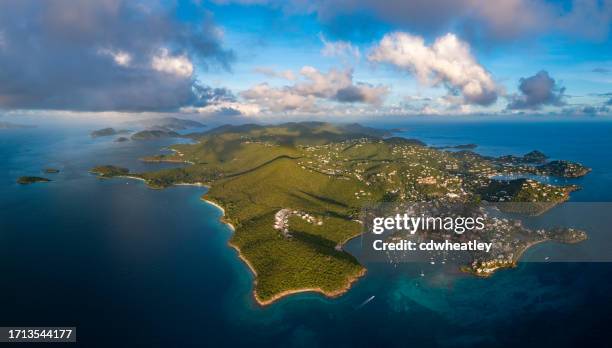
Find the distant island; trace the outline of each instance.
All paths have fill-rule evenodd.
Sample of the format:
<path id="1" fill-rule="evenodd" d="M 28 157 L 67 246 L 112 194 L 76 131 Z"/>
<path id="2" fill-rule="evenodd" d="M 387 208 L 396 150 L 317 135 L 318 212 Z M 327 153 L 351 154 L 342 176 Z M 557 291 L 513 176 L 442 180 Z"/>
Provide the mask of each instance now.
<path id="1" fill-rule="evenodd" d="M 132 135 L 131 138 L 133 140 L 150 140 L 164 138 L 180 137 L 180 134 L 173 131 L 161 130 L 143 130 L 145 131 L 140 131 Z"/>
<path id="2" fill-rule="evenodd" d="M 14 129 L 31 128 L 35 128 L 35 126 L 31 125 L 26 125 L 10 123 L 11 122 L 0 121 L 0 129 Z"/>
<path id="3" fill-rule="evenodd" d="M 122 134 L 126 134 L 130 132 L 129 130 L 117 130 L 113 128 L 109 127 L 93 131 L 90 133 L 91 137 L 102 137 L 115 135 Z"/>
<path id="4" fill-rule="evenodd" d="M 343 293 L 367 271 L 353 256 L 343 250 L 344 243 L 362 233 L 360 214 L 364 205 L 380 202 L 428 202 L 467 203 L 485 201 L 502 206 L 511 203 L 539 203 L 523 213 L 537 215 L 568 199 L 577 186 L 557 186 L 526 178 L 507 180 L 495 179 L 501 176 L 540 175 L 571 177 L 585 175 L 590 169 L 574 162 L 558 161 L 534 165 L 541 157 L 538 153 L 518 158 L 484 156 L 468 150 L 448 151 L 427 147 L 421 141 L 387 136 L 389 132 L 355 124 L 340 125 L 318 122 L 303 122 L 266 126 L 251 124 L 235 126 L 226 125 L 205 132 L 188 135 L 197 143 L 172 145 L 173 153 L 144 158 L 149 161 L 186 163 L 188 166 L 143 173 L 131 173 L 128 169 L 106 165 L 91 170 L 104 177 L 129 176 L 144 180 L 150 187 L 159 189 L 179 184 L 206 185 L 210 190 L 202 197 L 224 211 L 223 220 L 235 229 L 230 244 L 255 275 L 254 296 L 258 303 L 264 305 L 295 292 L 314 291 L 333 297 Z M 548 240 L 576 242 L 587 238 L 583 231 L 565 230 L 532 231 L 507 222 L 500 224 L 491 223 L 491 238 L 505 246 L 503 254 L 489 255 L 474 254 L 463 271 L 486 276 L 501 268 L 513 267 L 524 250 L 537 242 Z M 518 236 L 523 236 L 520 242 L 514 242 Z"/>
<path id="5" fill-rule="evenodd" d="M 146 119 L 133 122 L 133 124 L 138 125 L 144 127 L 148 129 L 155 130 L 178 131 L 193 128 L 203 128 L 207 126 L 197 121 L 192 120 L 188 119 L 184 119 L 173 117 L 164 117 L 162 118 L 158 118 Z"/>
<path id="6" fill-rule="evenodd" d="M 18 178 L 17 183 L 19 184 L 26 185 L 41 182 L 50 182 L 51 180 L 47 178 L 34 176 L 22 176 Z"/>
<path id="7" fill-rule="evenodd" d="M 202 128 L 207 127 L 203 124 L 193 120 L 176 118 L 174 117 L 166 117 L 162 118 L 155 118 L 130 122 L 129 125 L 139 128 L 144 127 L 145 129 L 138 131 L 131 135 L 131 140 L 148 140 L 164 138 L 180 137 L 180 135 L 177 131 L 193 128 Z M 107 127 L 90 132 L 90 136 L 95 138 L 119 135 L 123 135 L 115 139 L 115 142 L 124 142 L 130 140 L 126 135 L 133 132 L 126 129 L 120 129 L 118 130 L 112 127 Z"/>
<path id="8" fill-rule="evenodd" d="M 47 174 L 55 174 L 60 172 L 60 170 L 55 168 L 47 168 L 43 169 L 43 172 Z"/>
<path id="9" fill-rule="evenodd" d="M 474 149 L 478 147 L 478 145 L 474 144 L 461 144 L 459 145 L 447 146 L 433 147 L 436 149 L 453 149 L 466 150 L 470 150 Z"/>

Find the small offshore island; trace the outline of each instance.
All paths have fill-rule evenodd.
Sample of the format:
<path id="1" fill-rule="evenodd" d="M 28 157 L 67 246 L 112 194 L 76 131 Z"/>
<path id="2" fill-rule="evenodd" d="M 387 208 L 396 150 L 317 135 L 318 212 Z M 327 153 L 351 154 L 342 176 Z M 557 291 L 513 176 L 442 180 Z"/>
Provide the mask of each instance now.
<path id="1" fill-rule="evenodd" d="M 230 242 L 254 274 L 254 297 L 259 304 L 265 305 L 292 293 L 314 291 L 333 297 L 342 294 L 367 271 L 356 258 L 343 250 L 344 243 L 362 233 L 360 214 L 364 205 L 381 202 L 451 202 L 464 203 L 486 201 L 500 205 L 500 210 L 509 203 L 532 203 L 526 211 L 523 204 L 511 205 L 508 211 L 537 215 L 568 199 L 577 186 L 554 186 L 532 179 L 496 180 L 497 176 L 549 176 L 578 177 L 588 173 L 589 169 L 577 163 L 562 161 L 547 162 L 544 154 L 535 151 L 524 156 L 486 157 L 460 147 L 450 151 L 428 147 L 418 140 L 390 137 L 389 132 L 354 124 L 340 125 L 318 122 L 304 122 L 267 126 L 249 124 L 237 126 L 228 125 L 186 136 L 195 140 L 196 144 L 179 144 L 172 146 L 173 154 L 148 157 L 142 160 L 153 162 L 177 162 L 189 164 L 183 167 L 142 173 L 132 173 L 127 169 L 109 165 L 94 167 L 92 172 L 104 177 L 131 177 L 144 180 L 150 187 L 160 189 L 178 184 L 206 185 L 210 188 L 203 198 L 224 210 L 223 221 L 231 225 L 235 230 Z M 545 240 L 573 243 L 587 238 L 584 232 L 570 229 L 534 231 L 508 224 L 492 224 L 486 238 L 503 246 L 504 254 L 488 255 L 474 254 L 471 262 L 461 269 L 480 276 L 490 276 L 496 269 L 514 267 L 525 248 Z M 512 243 L 520 233 L 521 243 Z"/>
<path id="2" fill-rule="evenodd" d="M 26 185 L 41 182 L 50 182 L 51 180 L 47 178 L 34 176 L 22 176 L 17 179 L 17 183 L 22 185 Z"/>
<path id="3" fill-rule="evenodd" d="M 109 127 L 108 128 L 98 129 L 100 130 L 95 130 L 90 133 L 90 136 L 94 138 L 100 137 L 113 136 L 113 135 L 126 134 L 130 132 L 129 130 L 121 129 L 122 130 L 117 130 L 113 128 Z"/>

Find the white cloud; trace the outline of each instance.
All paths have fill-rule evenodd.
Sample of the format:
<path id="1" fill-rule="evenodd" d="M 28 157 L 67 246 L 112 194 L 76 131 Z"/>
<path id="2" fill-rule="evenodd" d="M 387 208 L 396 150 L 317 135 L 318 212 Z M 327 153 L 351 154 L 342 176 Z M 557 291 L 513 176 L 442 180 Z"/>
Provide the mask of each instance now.
<path id="1" fill-rule="evenodd" d="M 321 51 L 321 55 L 329 57 L 345 57 L 349 56 L 354 58 L 359 59 L 361 55 L 359 48 L 354 46 L 350 43 L 345 41 L 329 41 L 323 36 L 325 35 L 319 34 L 320 39 L 324 45 L 323 49 Z"/>
<path id="2" fill-rule="evenodd" d="M 313 95 L 319 97 L 329 98 L 335 95 L 339 89 L 346 87 L 352 84 L 352 71 L 339 71 L 335 69 L 331 69 L 325 74 L 320 72 L 315 68 L 311 66 L 305 66 L 300 70 L 300 74 L 306 78 L 306 81 L 296 84 L 294 88 L 295 90 L 304 95 Z"/>
<path id="3" fill-rule="evenodd" d="M 181 109 L 181 112 L 190 113 L 197 113 L 208 116 L 240 115 L 249 117 L 258 115 L 261 113 L 261 109 L 259 105 L 250 103 L 245 103 L 230 101 L 208 105 L 203 107 L 186 107 Z"/>
<path id="4" fill-rule="evenodd" d="M 315 97 L 311 95 L 301 95 L 297 93 L 292 89 L 288 87 L 280 88 L 275 88 L 271 87 L 266 83 L 262 83 L 252 87 L 246 91 L 242 92 L 241 96 L 247 100 L 255 103 L 270 111 L 274 112 L 298 110 L 303 111 L 312 111 L 315 101 Z"/>
<path id="5" fill-rule="evenodd" d="M 163 48 L 159 50 L 158 55 L 153 56 L 151 63 L 151 66 L 154 70 L 174 75 L 185 78 L 190 77 L 193 73 L 194 69 L 192 63 L 188 57 L 184 55 L 171 56 L 167 48 Z"/>
<path id="6" fill-rule="evenodd" d="M 322 98 L 332 99 L 341 102 L 360 102 L 372 104 L 381 104 L 388 91 L 388 87 L 380 85 L 376 86 L 365 83 L 353 83 L 352 69 L 340 70 L 332 69 L 325 73 L 319 72 L 316 68 L 309 66 L 305 66 L 300 70 L 301 75 L 305 77 L 306 81 L 297 84 L 293 87 L 299 94 L 306 95 L 311 95 Z"/>
<path id="7" fill-rule="evenodd" d="M 127 52 L 119 50 L 114 50 L 110 49 L 106 48 L 108 49 L 101 49 L 97 52 L 102 55 L 106 55 L 112 58 L 117 65 L 126 67 L 129 66 L 132 60 L 132 55 Z"/>
<path id="8" fill-rule="evenodd" d="M 315 67 L 305 66 L 299 71 L 302 79 L 291 86 L 273 87 L 266 83 L 256 85 L 240 94 L 247 101 L 261 105 L 263 109 L 273 112 L 298 111 L 319 112 L 322 108 L 321 102 L 336 103 L 359 103 L 373 105 L 380 105 L 390 90 L 387 86 L 364 83 L 354 83 L 351 69 L 342 70 L 332 69 L 325 73 L 318 71 Z"/>
<path id="9" fill-rule="evenodd" d="M 463 97 L 465 103 L 470 104 L 490 105 L 497 99 L 498 89 L 490 74 L 479 64 L 471 53 L 469 45 L 450 33 L 436 39 L 430 47 L 426 45 L 423 38 L 403 32 L 395 32 L 385 35 L 378 45 L 374 48 L 368 57 L 370 61 L 390 64 L 398 68 L 409 72 L 415 75 L 420 83 L 433 86 L 442 85 L 448 88 L 451 93 L 460 93 Z"/>
<path id="10" fill-rule="evenodd" d="M 296 79 L 296 77 L 292 70 L 277 71 L 271 68 L 265 67 L 255 67 L 254 71 L 263 75 L 274 78 L 279 78 L 288 80 L 292 81 Z"/>

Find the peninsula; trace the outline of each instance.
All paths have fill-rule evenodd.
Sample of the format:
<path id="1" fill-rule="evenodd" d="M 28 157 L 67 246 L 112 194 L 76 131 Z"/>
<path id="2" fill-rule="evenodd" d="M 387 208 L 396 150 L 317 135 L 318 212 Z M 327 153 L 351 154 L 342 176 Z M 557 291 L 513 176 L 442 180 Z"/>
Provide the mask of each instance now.
<path id="1" fill-rule="evenodd" d="M 230 242 L 254 274 L 254 297 L 258 303 L 265 305 L 294 292 L 315 291 L 332 297 L 342 294 L 366 271 L 356 258 L 343 250 L 344 243 L 362 232 L 360 214 L 364 205 L 379 202 L 475 202 L 486 200 L 494 203 L 519 202 L 545 202 L 528 213 L 537 214 L 568 199 L 575 186 L 554 186 L 533 179 L 497 180 L 498 176 L 521 175 L 554 175 L 572 177 L 587 174 L 589 169 L 573 162 L 543 163 L 544 154 L 534 152 L 523 158 L 486 157 L 470 151 L 446 151 L 429 147 L 419 141 L 394 137 L 388 138 L 389 132 L 354 124 L 340 125 L 318 122 L 305 122 L 266 126 L 251 124 L 237 126 L 225 125 L 206 132 L 187 135 L 196 143 L 172 145 L 173 154 L 153 156 L 144 160 L 155 162 L 181 162 L 186 166 L 143 173 L 131 173 L 128 169 L 112 166 L 98 166 L 91 171 L 104 177 L 129 176 L 144 180 L 150 187 L 159 189 L 178 184 L 198 184 L 210 187 L 203 198 L 224 209 L 223 221 L 236 228 Z M 521 244 L 521 250 L 512 250 L 511 262 L 498 265 L 486 265 L 486 272 L 478 272 L 488 260 L 478 259 L 465 270 L 473 273 L 490 274 L 496 269 L 511 266 L 526 245 Z M 513 229 L 496 231 L 498 240 L 512 239 Z M 550 231 L 543 235 L 548 239 L 566 240 Z"/>

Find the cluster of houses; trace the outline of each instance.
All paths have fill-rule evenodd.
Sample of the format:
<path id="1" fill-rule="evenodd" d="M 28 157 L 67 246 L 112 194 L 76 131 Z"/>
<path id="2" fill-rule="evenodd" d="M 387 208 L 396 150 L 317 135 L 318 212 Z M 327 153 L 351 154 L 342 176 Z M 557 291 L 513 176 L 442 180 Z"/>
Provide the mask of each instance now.
<path id="1" fill-rule="evenodd" d="M 289 226 L 289 218 L 292 216 L 296 216 L 303 219 L 309 223 L 319 226 L 323 225 L 323 220 L 312 215 L 307 213 L 285 208 L 281 209 L 275 214 L 273 227 L 281 232 L 284 237 L 288 238 L 292 237 L 290 233 Z"/>
<path id="2" fill-rule="evenodd" d="M 474 261 L 472 264 L 472 268 L 475 273 L 479 275 L 489 275 L 496 271 L 497 269 L 506 267 L 510 267 L 514 265 L 513 260 L 504 258 L 505 259 L 497 259 L 479 262 L 480 261 Z"/>
<path id="3" fill-rule="evenodd" d="M 364 138 L 360 139 L 315 146 L 301 146 L 309 154 L 299 162 L 303 169 L 344 178 L 354 178 L 368 186 L 391 186 L 401 200 L 416 200 L 427 199 L 433 195 L 438 198 L 453 200 L 457 200 L 468 195 L 467 191 L 484 188 L 490 185 L 492 178 L 497 176 L 520 171 L 521 167 L 509 164 L 492 162 L 474 154 L 467 154 L 460 159 L 450 153 L 420 146 L 396 144 L 390 147 L 392 159 L 373 162 L 366 158 L 360 159 L 346 157 L 343 152 L 348 149 L 356 150 L 374 141 Z M 546 185 L 536 181 L 528 181 L 526 189 L 533 194 L 532 201 L 548 201 L 561 198 L 565 195 L 565 190 L 551 185 Z M 497 201 L 509 201 L 513 198 L 509 193 L 500 191 L 491 196 Z M 370 195 L 362 190 L 353 193 L 358 200 Z M 382 167 L 371 174 L 373 164 Z M 388 166 L 398 160 L 399 168 L 394 165 L 392 169 Z"/>

